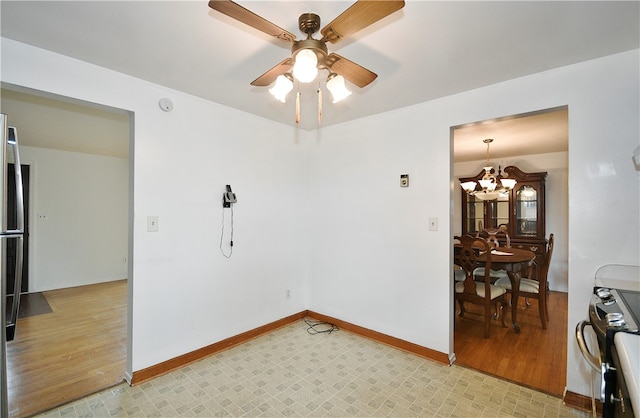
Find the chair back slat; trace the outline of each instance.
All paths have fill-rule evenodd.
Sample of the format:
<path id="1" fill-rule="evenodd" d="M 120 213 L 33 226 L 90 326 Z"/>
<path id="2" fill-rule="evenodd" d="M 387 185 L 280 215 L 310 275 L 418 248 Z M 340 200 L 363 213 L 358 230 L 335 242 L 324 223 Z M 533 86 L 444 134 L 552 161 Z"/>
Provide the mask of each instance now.
<path id="1" fill-rule="evenodd" d="M 554 235 L 552 232 L 549 237 L 547 251 L 545 257 L 544 262 L 542 266 L 539 280 L 542 284 L 547 282 L 547 277 L 549 269 L 551 257 L 552 257 L 554 246 Z"/>
<path id="2" fill-rule="evenodd" d="M 494 248 L 499 247 L 503 247 L 510 248 L 511 246 L 510 237 L 507 232 L 502 229 L 483 229 L 478 232 L 476 236 L 483 238 L 488 241 L 490 245 Z"/>

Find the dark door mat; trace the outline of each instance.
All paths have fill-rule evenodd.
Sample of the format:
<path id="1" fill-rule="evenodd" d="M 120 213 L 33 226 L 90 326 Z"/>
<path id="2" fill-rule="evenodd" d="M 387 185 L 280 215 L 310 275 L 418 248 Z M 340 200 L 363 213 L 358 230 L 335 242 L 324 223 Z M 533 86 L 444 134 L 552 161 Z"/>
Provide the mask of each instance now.
<path id="1" fill-rule="evenodd" d="M 24 318 L 53 312 L 46 299 L 40 291 L 35 293 L 25 293 L 20 296 L 20 304 L 18 314 L 18 318 Z M 7 311 L 11 310 L 13 296 L 7 296 Z"/>

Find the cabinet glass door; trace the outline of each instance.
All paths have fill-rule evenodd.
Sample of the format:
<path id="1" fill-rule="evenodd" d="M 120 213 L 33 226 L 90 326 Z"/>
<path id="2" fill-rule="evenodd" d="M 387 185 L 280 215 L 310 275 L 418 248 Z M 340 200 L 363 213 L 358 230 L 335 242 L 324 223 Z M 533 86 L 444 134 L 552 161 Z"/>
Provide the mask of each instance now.
<path id="1" fill-rule="evenodd" d="M 529 236 L 534 237 L 537 235 L 538 209 L 537 203 L 538 201 L 537 190 L 533 187 L 529 185 L 523 185 L 516 191 L 515 212 L 515 219 L 516 223 L 515 227 L 516 235 L 521 236 Z"/>
<path id="2" fill-rule="evenodd" d="M 496 229 L 503 225 L 508 227 L 509 219 L 509 193 L 504 193 L 506 194 L 501 195 L 495 200 L 486 203 L 490 206 L 489 211 L 490 217 L 488 220 L 488 224 L 485 228 L 491 228 Z"/>
<path id="3" fill-rule="evenodd" d="M 474 235 L 480 230 L 485 228 L 484 223 L 484 202 L 480 200 L 473 196 L 469 196 L 467 204 L 467 219 L 465 220 L 466 224 L 466 233 Z"/>

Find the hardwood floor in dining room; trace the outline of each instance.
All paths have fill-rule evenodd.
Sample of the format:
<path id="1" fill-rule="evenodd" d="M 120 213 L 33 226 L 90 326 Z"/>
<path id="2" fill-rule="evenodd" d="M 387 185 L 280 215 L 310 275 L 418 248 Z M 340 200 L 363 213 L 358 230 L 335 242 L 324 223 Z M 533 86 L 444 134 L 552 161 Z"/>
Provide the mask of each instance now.
<path id="1" fill-rule="evenodd" d="M 521 334 L 515 334 L 512 327 L 502 328 L 499 320 L 492 320 L 491 333 L 488 339 L 484 338 L 484 328 L 479 307 L 465 304 L 467 310 L 478 314 L 465 313 L 465 318 L 460 318 L 456 313 L 455 318 L 454 350 L 456 357 L 456 364 L 468 367 L 492 375 L 562 398 L 566 384 L 567 320 L 567 308 L 568 300 L 567 293 L 551 291 L 549 297 L 549 321 L 546 330 L 542 328 L 538 313 L 538 300 L 530 300 L 531 306 L 524 308 L 524 298 L 519 299 L 518 323 L 521 327 Z M 510 308 L 506 321 L 510 325 Z"/>
<path id="2" fill-rule="evenodd" d="M 16 330 L 16 339 L 7 344 L 7 362 L 9 409 L 11 418 L 27 417 L 123 382 L 126 359 L 126 333 L 127 280 L 120 280 L 106 283 L 42 292 L 53 312 L 19 319 Z"/>

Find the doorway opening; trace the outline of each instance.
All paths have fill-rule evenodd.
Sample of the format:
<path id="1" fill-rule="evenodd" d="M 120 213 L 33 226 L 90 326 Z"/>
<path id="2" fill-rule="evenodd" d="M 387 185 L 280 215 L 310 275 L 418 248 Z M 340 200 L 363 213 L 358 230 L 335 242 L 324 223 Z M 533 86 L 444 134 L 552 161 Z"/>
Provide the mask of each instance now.
<path id="1" fill-rule="evenodd" d="M 548 239 L 550 234 L 554 233 L 555 247 L 548 272 L 549 290 L 549 319 L 546 330 L 542 328 L 538 312 L 537 300 L 530 299 L 528 307 L 523 298 L 519 299 L 517 311 L 521 332 L 517 335 L 512 327 L 502 329 L 499 321 L 493 321 L 490 338 L 485 339 L 481 319 L 469 314 L 460 319 L 455 302 L 452 323 L 454 359 L 457 364 L 472 368 L 562 398 L 566 382 L 568 258 L 568 106 L 553 108 L 454 126 L 451 130 L 453 157 L 452 174 L 453 212 L 452 227 L 453 237 L 463 234 L 463 190 L 458 179 L 476 176 L 487 163 L 487 147 L 483 141 L 488 138 L 492 139 L 489 156 L 490 162 L 496 172 L 508 166 L 515 166 L 525 172 L 546 172 L 546 209 L 543 215 L 546 226 L 543 238 Z M 504 309 L 508 324 L 511 318 L 511 309 Z"/>
<path id="2" fill-rule="evenodd" d="M 2 82 L 2 108 L 12 125 L 19 129 L 22 162 L 29 165 L 31 178 L 30 209 L 25 217 L 30 220 L 29 283 L 24 292 L 42 294 L 52 309 L 46 312 L 38 312 L 18 321 L 15 340 L 7 345 L 7 366 L 10 414 L 17 416 L 30 416 L 124 381 L 130 366 L 130 336 L 128 330 L 131 306 L 132 256 L 132 213 L 133 161 L 130 157 L 133 146 L 133 113 L 128 111 L 13 85 Z M 115 352 L 118 359 L 105 358 Z M 23 355 L 35 356 L 26 361 Z M 64 350 L 73 350 L 66 357 Z M 20 321 L 28 321 L 22 328 Z"/>

